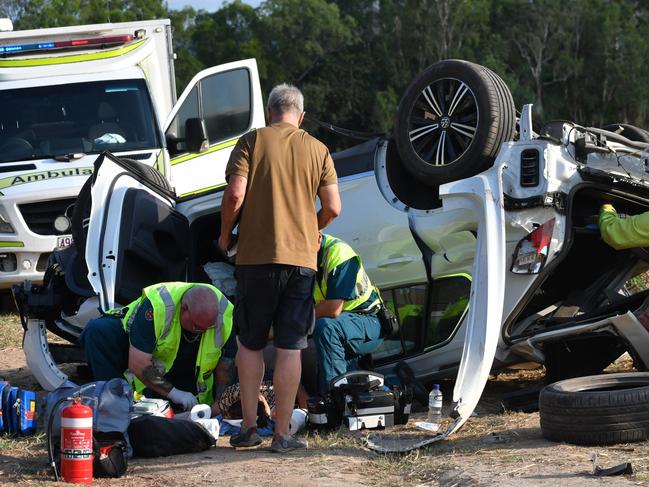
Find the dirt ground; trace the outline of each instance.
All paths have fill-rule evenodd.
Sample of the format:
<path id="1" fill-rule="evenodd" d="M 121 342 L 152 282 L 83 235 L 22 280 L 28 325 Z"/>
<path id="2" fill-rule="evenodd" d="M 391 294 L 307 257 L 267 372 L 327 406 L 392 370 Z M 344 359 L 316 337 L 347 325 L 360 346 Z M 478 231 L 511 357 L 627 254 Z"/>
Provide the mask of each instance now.
<path id="1" fill-rule="evenodd" d="M 363 447 L 362 436 L 342 431 L 326 435 L 308 434 L 309 450 L 280 456 L 270 452 L 268 439 L 258 450 L 236 451 L 228 446 L 227 438 L 220 439 L 216 447 L 202 453 L 148 460 L 131 459 L 126 477 L 119 479 L 95 480 L 95 485 L 149 486 L 168 485 L 269 486 L 415 486 L 419 485 L 452 487 L 496 485 L 506 487 L 561 485 L 565 487 L 580 486 L 612 486 L 649 485 L 649 442 L 602 447 L 579 447 L 545 441 L 541 434 L 538 414 L 502 412 L 501 399 L 503 393 L 542 383 L 543 370 L 509 370 L 490 379 L 475 415 L 455 434 L 445 441 L 406 455 L 378 455 Z M 18 439 L 0 435 L 0 485 L 47 485 L 54 480 L 48 467 L 44 434 Z M 13 316 L 0 316 L 0 376 L 22 387 L 36 387 L 35 381 L 27 369 L 17 330 L 19 326 Z M 597 455 L 597 464 L 604 469 L 627 461 L 632 463 L 634 474 L 614 477 L 594 477 L 592 456 Z M 423 413 L 412 414 L 409 425 L 384 431 L 399 434 L 414 434 L 413 422 L 423 417 Z M 453 384 L 449 382 L 442 385 L 446 404 L 451 401 Z M 624 358 L 614 365 L 614 369 L 629 369 L 630 361 Z"/>

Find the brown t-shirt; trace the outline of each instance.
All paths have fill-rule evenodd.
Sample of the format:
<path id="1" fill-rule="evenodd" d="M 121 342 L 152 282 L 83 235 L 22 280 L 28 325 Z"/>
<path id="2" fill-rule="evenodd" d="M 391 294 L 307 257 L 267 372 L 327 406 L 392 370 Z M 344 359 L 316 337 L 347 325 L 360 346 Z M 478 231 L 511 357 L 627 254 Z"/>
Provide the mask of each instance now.
<path id="1" fill-rule="evenodd" d="M 326 146 L 304 131 L 288 123 L 277 123 L 249 133 L 240 138 L 231 154 L 226 170 L 226 180 L 232 175 L 247 177 L 247 189 L 240 215 L 236 263 L 240 265 L 265 264 L 283 264 L 307 267 L 315 270 L 318 247 L 318 231 L 315 201 L 319 187 L 337 183 L 337 177 L 332 159 Z"/>

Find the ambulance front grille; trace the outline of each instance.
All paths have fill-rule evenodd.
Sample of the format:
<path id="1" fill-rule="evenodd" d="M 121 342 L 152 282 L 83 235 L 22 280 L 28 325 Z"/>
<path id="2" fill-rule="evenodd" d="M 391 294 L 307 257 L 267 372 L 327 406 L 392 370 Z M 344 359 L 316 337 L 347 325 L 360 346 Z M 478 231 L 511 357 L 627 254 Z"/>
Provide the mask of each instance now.
<path id="1" fill-rule="evenodd" d="M 50 235 L 71 234 L 70 230 L 60 232 L 55 229 L 54 224 L 54 220 L 59 216 L 65 215 L 70 219 L 72 215 L 72 211 L 76 198 L 69 198 L 65 199 L 43 201 L 18 205 L 18 207 L 26 224 L 30 231 L 39 235 Z"/>

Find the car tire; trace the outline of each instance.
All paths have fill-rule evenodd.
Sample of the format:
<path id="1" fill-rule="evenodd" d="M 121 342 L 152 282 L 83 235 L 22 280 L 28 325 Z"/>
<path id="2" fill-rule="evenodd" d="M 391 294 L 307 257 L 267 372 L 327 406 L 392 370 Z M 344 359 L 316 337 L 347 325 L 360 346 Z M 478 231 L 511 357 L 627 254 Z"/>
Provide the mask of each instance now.
<path id="1" fill-rule="evenodd" d="M 445 60 L 434 64 L 418 75 L 406 90 L 398 109 L 395 136 L 398 153 L 406 169 L 418 180 L 429 185 L 435 185 L 477 174 L 492 165 L 502 143 L 513 138 L 516 127 L 516 115 L 512 96 L 504 81 L 492 71 L 480 65 L 460 60 Z"/>
<path id="2" fill-rule="evenodd" d="M 635 372 L 597 375 L 564 380 L 547 386 L 541 392 L 539 399 L 540 423 L 543 436 L 548 440 L 579 445 L 607 445 L 648 440 L 649 433 L 649 373 Z"/>
<path id="3" fill-rule="evenodd" d="M 603 129 L 609 131 L 616 133 L 632 141 L 639 142 L 649 143 L 649 132 L 643 129 L 629 124 L 618 123 L 604 126 Z"/>

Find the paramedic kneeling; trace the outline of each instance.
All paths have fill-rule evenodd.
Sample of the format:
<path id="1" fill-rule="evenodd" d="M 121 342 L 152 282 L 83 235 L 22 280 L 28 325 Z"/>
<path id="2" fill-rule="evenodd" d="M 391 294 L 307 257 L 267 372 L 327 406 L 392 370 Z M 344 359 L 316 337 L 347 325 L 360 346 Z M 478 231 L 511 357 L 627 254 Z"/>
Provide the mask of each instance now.
<path id="1" fill-rule="evenodd" d="M 81 335 L 80 340 L 95 380 L 106 380 L 117 377 L 126 377 L 135 391 L 149 397 L 165 398 L 187 410 L 199 403 L 211 405 L 214 399 L 214 374 L 216 368 L 229 367 L 232 358 L 221 360 L 222 350 L 227 355 L 229 347 L 224 346 L 231 334 L 233 306 L 219 290 L 210 285 L 179 282 L 155 284 L 142 290 L 142 296 L 122 309 L 114 310 L 88 324 Z"/>
<path id="2" fill-rule="evenodd" d="M 362 265 L 360 258 L 348 244 L 329 235 L 323 234 L 318 254 L 315 292 L 316 312 L 315 332 L 313 336 L 318 356 L 318 385 L 319 393 L 324 395 L 328 392 L 330 381 L 337 376 L 351 370 L 358 368 L 358 361 L 361 356 L 373 352 L 382 343 L 380 322 L 376 315 L 381 305 L 377 288 L 372 284 Z"/>

